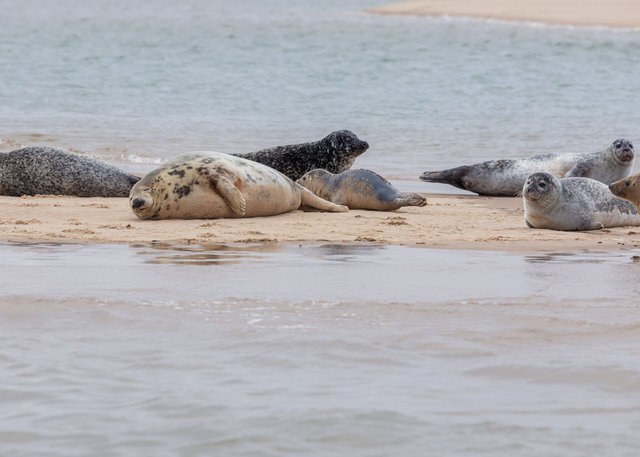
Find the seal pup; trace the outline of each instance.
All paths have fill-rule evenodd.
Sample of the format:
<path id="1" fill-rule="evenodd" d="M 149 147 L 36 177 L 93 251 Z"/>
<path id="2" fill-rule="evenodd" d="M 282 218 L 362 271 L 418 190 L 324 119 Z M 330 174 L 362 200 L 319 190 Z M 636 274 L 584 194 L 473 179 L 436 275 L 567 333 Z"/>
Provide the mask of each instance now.
<path id="1" fill-rule="evenodd" d="M 640 173 L 638 173 L 621 180 L 615 182 L 609 185 L 609 190 L 615 195 L 619 197 L 630 201 L 640 210 Z"/>
<path id="2" fill-rule="evenodd" d="M 537 155 L 529 158 L 488 161 L 468 166 L 462 166 L 442 171 L 424 172 L 419 178 L 424 181 L 450 184 L 456 187 L 483 195 L 504 196 L 514 196 L 519 194 L 528 176 L 536 172 L 549 172 L 560 178 L 565 177 L 581 177 L 590 178 L 608 184 L 628 176 L 631 172 L 634 159 L 634 148 L 630 141 L 623 139 L 618 139 L 603 151 L 591 153 L 556 153 Z"/>
<path id="3" fill-rule="evenodd" d="M 573 230 L 592 230 L 617 226 L 640 225 L 640 214 L 632 203 L 611 194 L 607 185 L 595 180 L 587 178 L 564 178 L 560 179 L 548 172 L 537 172 L 528 177 L 523 188 L 523 198 L 525 221 L 529 227 L 568 231 Z"/>
<path id="4" fill-rule="evenodd" d="M 132 187 L 140 178 L 122 171 L 113 166 L 88 157 L 56 148 L 39 146 L 37 147 L 27 147 L 6 153 L 0 153 L 0 194 L 10 196 L 34 195 L 38 194 L 47 195 L 64 195 L 84 197 L 127 197 Z"/>
<path id="5" fill-rule="evenodd" d="M 322 169 L 316 169 L 307 173 L 301 178 L 297 182 L 318 196 L 324 199 L 340 205 L 344 205 L 352 209 L 384 210 L 395 210 L 404 206 L 426 206 L 427 200 L 418 193 L 402 193 L 388 182 L 385 178 L 372 171 L 364 169 L 349 170 L 339 174 L 334 174 Z"/>
<path id="6" fill-rule="evenodd" d="M 233 155 L 261 163 L 279 171 L 294 181 L 302 177 L 305 173 L 314 169 L 325 169 L 333 173 L 340 173 L 351 168 L 356 158 L 366 151 L 369 147 L 368 143 L 360 139 L 352 132 L 348 130 L 339 130 L 331 133 L 319 141 L 292 145 L 279 146 L 250 153 Z"/>
<path id="7" fill-rule="evenodd" d="M 261 164 L 227 154 L 203 151 L 183 154 L 147 174 L 131 190 L 129 201 L 133 212 L 142 219 L 176 219 L 231 218 L 274 215 L 294 210 L 304 205 L 327 211 L 340 212 L 348 211 L 348 207 L 336 205 L 320 198 L 274 169 Z"/>

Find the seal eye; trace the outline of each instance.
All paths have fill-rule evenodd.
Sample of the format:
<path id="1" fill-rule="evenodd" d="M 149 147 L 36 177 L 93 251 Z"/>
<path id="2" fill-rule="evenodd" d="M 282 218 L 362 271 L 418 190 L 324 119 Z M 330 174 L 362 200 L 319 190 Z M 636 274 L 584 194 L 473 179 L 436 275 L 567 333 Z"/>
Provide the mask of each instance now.
<path id="1" fill-rule="evenodd" d="M 539 183 L 539 188 L 543 190 L 546 189 L 547 185 L 546 182 L 543 181 Z"/>
<path id="2" fill-rule="evenodd" d="M 626 181 L 625 183 L 625 187 L 629 187 L 630 185 L 630 181 Z"/>

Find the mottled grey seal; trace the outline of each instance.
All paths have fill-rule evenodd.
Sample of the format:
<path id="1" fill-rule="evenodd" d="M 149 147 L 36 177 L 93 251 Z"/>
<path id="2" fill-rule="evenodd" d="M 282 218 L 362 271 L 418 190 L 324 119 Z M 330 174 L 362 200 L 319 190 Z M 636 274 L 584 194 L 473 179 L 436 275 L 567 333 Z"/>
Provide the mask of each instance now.
<path id="1" fill-rule="evenodd" d="M 0 153 L 0 195 L 15 196 L 40 194 L 45 195 L 66 195 L 84 197 L 127 197 L 132 187 L 140 178 L 122 171 L 113 166 L 82 155 L 50 147 L 27 147 L 6 153 Z"/>
<path id="2" fill-rule="evenodd" d="M 536 172 L 549 172 L 558 177 L 581 177 L 590 178 L 608 184 L 628 176 L 631 172 L 634 159 L 634 148 L 630 141 L 623 139 L 618 139 L 603 151 L 591 153 L 556 153 L 537 155 L 529 158 L 488 161 L 468 166 L 463 166 L 441 171 L 423 173 L 420 177 L 422 181 L 444 183 L 482 195 L 513 196 L 519 194 L 528 176 Z"/>
<path id="3" fill-rule="evenodd" d="M 638 173 L 610 184 L 609 189 L 615 195 L 619 197 L 630 201 L 640 210 L 640 173 Z"/>
<path id="4" fill-rule="evenodd" d="M 351 209 L 394 210 L 404 206 L 424 206 L 428 203 L 424 197 L 416 193 L 402 193 L 388 182 L 385 178 L 372 171 L 363 169 L 349 170 L 339 174 L 334 174 L 322 169 L 316 169 L 307 173 L 301 178 L 297 182 L 318 196 L 334 203 L 347 206 Z"/>
<path id="5" fill-rule="evenodd" d="M 614 196 L 605 184 L 589 178 L 565 178 L 559 179 L 550 173 L 538 172 L 528 177 L 523 188 L 523 200 L 525 216 L 525 221 L 529 227 L 568 231 L 573 230 L 591 230 L 617 226 L 640 225 L 640 214 L 631 202 Z"/>
<path id="6" fill-rule="evenodd" d="M 144 176 L 131 190 L 129 201 L 133 212 L 142 219 L 189 219 L 264 216 L 275 215 L 299 208 L 301 204 L 328 211 L 348 211 L 347 206 L 340 206 L 323 200 L 277 171 L 264 165 L 231 155 L 220 153 L 203 151 L 183 154 Z"/>
<path id="7" fill-rule="evenodd" d="M 305 173 L 314 169 L 325 169 L 333 173 L 340 173 L 351 168 L 356 158 L 367 150 L 369 146 L 367 142 L 360 139 L 352 132 L 348 130 L 340 130 L 331 133 L 319 141 L 292 145 L 279 146 L 255 152 L 233 155 L 261 163 L 279 171 L 294 181 L 302 177 Z"/>

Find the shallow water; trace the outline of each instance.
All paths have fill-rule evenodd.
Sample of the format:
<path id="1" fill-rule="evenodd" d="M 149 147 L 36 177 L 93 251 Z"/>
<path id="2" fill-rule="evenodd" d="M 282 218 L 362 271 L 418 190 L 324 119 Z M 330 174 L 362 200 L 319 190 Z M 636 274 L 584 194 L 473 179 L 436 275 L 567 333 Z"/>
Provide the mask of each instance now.
<path id="1" fill-rule="evenodd" d="M 640 115 L 633 104 L 640 90 L 640 33 L 636 30 L 562 27 L 463 19 L 381 16 L 362 12 L 380 4 L 372 0 L 271 2 L 248 0 L 240 3 L 154 0 L 140 5 L 120 0 L 96 3 L 65 0 L 60 2 L 0 0 L 4 20 L 0 32 L 0 75 L 0 133 L 5 151 L 21 144 L 43 143 L 73 148 L 137 171 L 145 171 L 179 152 L 207 149 L 229 152 L 245 152 L 275 145 L 313 141 L 336 129 L 351 129 L 372 146 L 355 164 L 404 181 L 409 190 L 450 191 L 451 187 L 418 182 L 420 172 L 488 159 L 517 157 L 544 152 L 601 150 L 621 136 L 637 142 Z"/>
<path id="2" fill-rule="evenodd" d="M 405 247 L 265 244 L 209 247 L 3 244 L 0 272 L 0 358 L 4 370 L 0 382 L 0 454 L 18 456 L 119 455 L 459 455 L 526 456 L 635 455 L 638 446 L 640 371 L 637 366 L 640 325 L 639 251 L 556 253 L 520 253 L 432 250 Z"/>

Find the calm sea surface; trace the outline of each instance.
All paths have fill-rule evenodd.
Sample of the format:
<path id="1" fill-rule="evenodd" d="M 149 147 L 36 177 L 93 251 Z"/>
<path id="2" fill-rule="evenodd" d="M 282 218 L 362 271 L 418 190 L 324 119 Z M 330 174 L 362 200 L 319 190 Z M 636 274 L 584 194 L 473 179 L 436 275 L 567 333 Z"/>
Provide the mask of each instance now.
<path id="1" fill-rule="evenodd" d="M 203 455 L 281 456 L 285 455 L 416 456 L 573 456 L 596 455 L 635 456 L 640 445 L 640 296 L 638 251 L 529 254 L 334 245 L 252 245 L 193 247 L 158 245 L 36 245 L 0 244 L 0 367 L 0 454 L 10 456 L 78 456 Z"/>
<path id="2" fill-rule="evenodd" d="M 640 445 L 640 252 L 512 253 L 334 245 L 238 245 L 228 246 L 0 244 L 0 456 L 177 456 L 637 456 Z M 349 128 L 372 146 L 355 164 L 378 171 L 409 191 L 450 192 L 452 188 L 418 182 L 421 171 L 494 158 L 520 157 L 536 152 L 601 150 L 620 136 L 639 143 L 640 31 L 561 27 L 460 19 L 375 16 L 362 11 L 380 4 L 369 0 L 313 1 L 87 1 L 0 0 L 0 151 L 37 143 L 65 147 L 143 173 L 177 153 L 206 149 L 235 153 L 319 139 L 333 130 Z"/>

